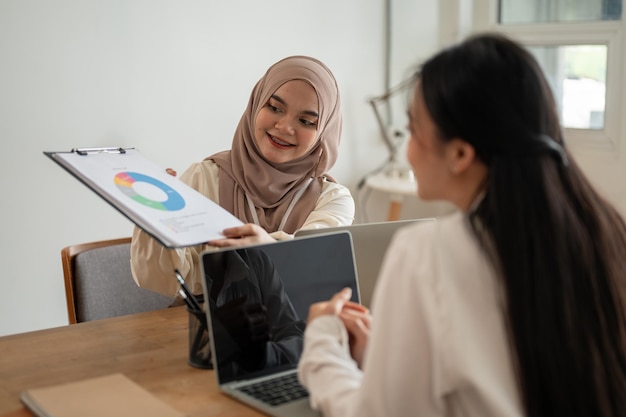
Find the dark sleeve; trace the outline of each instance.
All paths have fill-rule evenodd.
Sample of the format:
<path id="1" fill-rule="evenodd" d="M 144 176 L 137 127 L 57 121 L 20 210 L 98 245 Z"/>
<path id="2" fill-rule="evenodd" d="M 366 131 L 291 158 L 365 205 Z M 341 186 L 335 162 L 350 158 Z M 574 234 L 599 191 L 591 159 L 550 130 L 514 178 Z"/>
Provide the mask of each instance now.
<path id="1" fill-rule="evenodd" d="M 257 251 L 258 255 L 251 264 L 252 268 L 258 278 L 263 303 L 267 310 L 267 319 L 270 330 L 266 366 L 272 366 L 298 362 L 302 351 L 305 322 L 299 318 L 285 291 L 278 272 L 271 261 L 263 251 Z"/>

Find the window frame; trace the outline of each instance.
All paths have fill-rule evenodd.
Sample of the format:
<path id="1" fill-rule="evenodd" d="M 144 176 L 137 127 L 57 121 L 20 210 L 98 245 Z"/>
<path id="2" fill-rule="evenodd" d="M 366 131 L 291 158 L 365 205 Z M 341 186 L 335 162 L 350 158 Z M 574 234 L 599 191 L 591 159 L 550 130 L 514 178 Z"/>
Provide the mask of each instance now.
<path id="1" fill-rule="evenodd" d="M 620 108 L 626 99 L 626 95 L 622 91 L 624 84 L 624 77 L 622 73 L 623 62 L 626 55 L 626 48 L 624 40 L 622 20 L 617 20 L 586 22 L 564 22 L 525 24 L 498 24 L 498 0 L 473 0 L 470 27 L 470 32 L 482 32 L 489 31 L 502 33 L 520 42 L 526 46 L 563 46 L 593 44 L 602 44 L 607 46 L 607 63 L 604 125 L 603 129 L 563 128 L 566 141 L 572 146 L 586 148 L 612 151 L 618 148 L 622 120 Z M 452 0 L 458 4 L 469 0 Z"/>

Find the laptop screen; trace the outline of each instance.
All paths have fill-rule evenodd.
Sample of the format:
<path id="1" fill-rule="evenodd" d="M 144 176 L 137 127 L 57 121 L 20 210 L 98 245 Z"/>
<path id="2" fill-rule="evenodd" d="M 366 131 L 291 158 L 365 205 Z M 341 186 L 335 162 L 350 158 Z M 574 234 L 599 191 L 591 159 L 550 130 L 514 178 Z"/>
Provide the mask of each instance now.
<path id="1" fill-rule="evenodd" d="M 209 299 L 208 311 L 212 337 L 212 354 L 220 384 L 295 368 L 300 357 L 303 343 L 303 335 L 309 307 L 312 303 L 327 300 L 344 287 L 352 287 L 354 302 L 359 300 L 351 236 L 347 231 L 332 234 L 323 235 L 239 248 L 232 248 L 202 253 L 205 303 Z"/>
<path id="2" fill-rule="evenodd" d="M 419 222 L 433 222 L 435 218 L 422 218 L 387 222 L 363 223 L 319 229 L 302 229 L 295 232 L 296 238 L 327 233 L 335 233 L 339 231 L 346 231 L 350 232 L 353 244 L 361 301 L 364 306 L 371 307 L 371 301 L 381 265 L 393 236 L 399 229 Z"/>

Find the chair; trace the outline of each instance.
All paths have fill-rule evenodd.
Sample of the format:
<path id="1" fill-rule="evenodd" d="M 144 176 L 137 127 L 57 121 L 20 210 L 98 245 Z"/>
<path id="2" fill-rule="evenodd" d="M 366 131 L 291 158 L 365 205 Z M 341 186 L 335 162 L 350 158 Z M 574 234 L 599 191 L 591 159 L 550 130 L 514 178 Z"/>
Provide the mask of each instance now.
<path id="1" fill-rule="evenodd" d="M 130 237 L 73 245 L 63 248 L 61 254 L 63 268 L 69 324 L 71 324 L 153 310 L 168 307 L 174 299 L 146 289 L 138 287 L 132 277 L 130 266 Z"/>

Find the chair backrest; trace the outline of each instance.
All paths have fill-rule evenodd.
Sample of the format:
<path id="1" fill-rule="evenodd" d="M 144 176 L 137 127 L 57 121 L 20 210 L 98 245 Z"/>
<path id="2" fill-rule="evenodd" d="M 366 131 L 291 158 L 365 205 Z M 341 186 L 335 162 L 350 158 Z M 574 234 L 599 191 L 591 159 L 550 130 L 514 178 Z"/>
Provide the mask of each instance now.
<path id="1" fill-rule="evenodd" d="M 137 286 L 131 275 L 130 262 L 130 237 L 124 238 L 86 243 L 69 246 L 62 249 L 61 254 L 63 268 L 69 324 L 71 324 L 153 310 L 168 307 L 174 299 Z"/>

